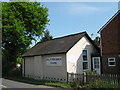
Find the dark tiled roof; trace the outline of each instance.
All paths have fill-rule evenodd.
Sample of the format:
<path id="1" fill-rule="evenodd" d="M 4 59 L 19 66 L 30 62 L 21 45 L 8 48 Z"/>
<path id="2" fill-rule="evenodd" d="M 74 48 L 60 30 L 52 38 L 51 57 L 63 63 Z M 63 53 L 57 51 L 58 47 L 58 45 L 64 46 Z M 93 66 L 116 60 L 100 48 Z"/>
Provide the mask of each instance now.
<path id="1" fill-rule="evenodd" d="M 66 36 L 54 39 L 41 43 L 40 42 L 35 45 L 35 46 L 30 49 L 24 54 L 22 55 L 23 57 L 30 56 L 44 55 L 51 54 L 56 54 L 65 53 L 71 48 L 85 35 L 87 35 L 89 37 L 86 32 L 81 32 L 83 33 L 79 33 Z"/>

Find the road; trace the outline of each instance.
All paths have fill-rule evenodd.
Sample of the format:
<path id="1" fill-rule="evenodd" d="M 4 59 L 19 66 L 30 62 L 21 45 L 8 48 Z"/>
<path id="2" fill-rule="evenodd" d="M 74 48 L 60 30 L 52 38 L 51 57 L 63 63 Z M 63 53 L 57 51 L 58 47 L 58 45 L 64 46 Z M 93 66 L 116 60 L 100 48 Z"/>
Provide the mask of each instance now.
<path id="1" fill-rule="evenodd" d="M 10 80 L 6 79 L 2 79 L 2 85 L 0 85 L 0 89 L 1 87 L 4 88 L 54 88 L 52 87 L 41 85 L 36 85 L 24 83 Z"/>

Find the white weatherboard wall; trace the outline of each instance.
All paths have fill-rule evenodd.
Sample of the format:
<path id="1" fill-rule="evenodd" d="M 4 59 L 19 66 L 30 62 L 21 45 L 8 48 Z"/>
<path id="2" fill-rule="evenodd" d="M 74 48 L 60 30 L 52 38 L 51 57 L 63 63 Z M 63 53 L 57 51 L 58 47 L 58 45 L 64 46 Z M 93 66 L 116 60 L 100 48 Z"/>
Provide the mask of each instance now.
<path id="1" fill-rule="evenodd" d="M 26 57 L 25 60 L 25 75 L 35 76 L 34 75 L 34 57 Z"/>
<path id="2" fill-rule="evenodd" d="M 34 68 L 33 66 L 34 70 L 34 76 L 37 76 L 34 78 L 38 78 L 38 76 L 41 80 L 43 77 L 43 68 L 42 64 L 43 66 L 42 62 L 43 64 L 42 56 L 34 56 Z"/>
<path id="3" fill-rule="evenodd" d="M 25 63 L 24 67 L 25 67 L 25 75 L 29 75 L 34 77 L 35 78 L 39 78 L 37 77 L 42 78 L 43 78 L 43 70 L 42 61 L 42 57 L 40 56 L 36 56 L 32 57 L 25 57 L 25 61 L 24 59 Z M 23 70 L 23 75 L 24 73 L 24 69 Z M 23 63 L 24 64 L 24 61 Z"/>
<path id="4" fill-rule="evenodd" d="M 67 59 L 67 72 L 70 73 L 75 73 L 82 74 L 83 72 L 83 62 L 82 64 L 83 60 L 82 53 L 83 50 L 87 50 L 88 54 L 88 69 L 89 67 L 88 71 L 92 70 L 91 69 L 91 53 L 97 52 L 96 51 L 96 50 L 89 40 L 84 36 L 85 37 L 83 37 L 69 50 L 66 55 Z"/>
<path id="5" fill-rule="evenodd" d="M 25 72 L 26 78 L 28 75 L 36 79 L 43 79 L 54 80 L 61 81 L 59 80 L 65 81 L 67 80 L 67 76 L 66 61 L 66 54 L 54 54 L 50 55 L 38 56 L 29 57 L 25 57 Z M 58 65 L 52 65 L 54 66 L 50 65 L 47 65 L 46 59 L 48 58 L 52 58 L 50 57 L 60 57 L 61 59 L 62 65 L 61 63 Z M 24 76 L 24 72 L 23 70 L 23 74 Z M 24 65 L 24 62 L 23 63 Z"/>
<path id="6" fill-rule="evenodd" d="M 48 77 L 47 78 L 49 81 L 49 79 L 52 80 L 56 80 L 60 81 L 62 78 L 62 80 L 66 80 L 67 79 L 67 75 L 66 62 L 66 55 L 64 54 L 53 54 L 49 55 L 44 55 L 43 58 L 43 68 L 44 78 Z M 47 65 L 46 59 L 51 57 L 61 57 L 62 65 L 55 66 Z"/>

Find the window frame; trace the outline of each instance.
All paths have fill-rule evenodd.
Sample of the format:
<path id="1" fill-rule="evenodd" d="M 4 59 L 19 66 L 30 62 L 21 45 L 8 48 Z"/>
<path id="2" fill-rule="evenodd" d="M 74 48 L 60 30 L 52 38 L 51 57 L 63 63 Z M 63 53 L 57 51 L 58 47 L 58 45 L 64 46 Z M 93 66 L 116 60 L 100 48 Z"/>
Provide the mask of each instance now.
<path id="1" fill-rule="evenodd" d="M 88 69 L 88 62 L 87 61 L 83 61 L 83 63 L 87 63 L 87 69 L 84 69 L 83 67 L 83 71 L 87 71 Z"/>
<path id="2" fill-rule="evenodd" d="M 108 58 L 108 66 L 111 67 L 115 67 L 116 66 L 116 62 L 115 57 L 110 57 L 112 58 Z M 115 64 L 114 65 L 110 65 L 110 62 L 114 62 Z M 113 59 L 113 61 L 110 61 L 110 59 Z"/>
<path id="3" fill-rule="evenodd" d="M 93 69 L 100 69 L 101 67 L 101 63 L 100 65 L 101 62 L 100 61 L 100 57 L 92 57 L 92 59 Z M 95 58 L 99 59 L 99 61 L 98 59 L 99 63 L 97 64 L 95 64 L 94 60 L 95 62 Z M 95 68 L 95 65 L 99 65 L 99 67 L 97 68 Z"/>
<path id="4" fill-rule="evenodd" d="M 87 59 L 88 60 L 83 60 L 82 64 L 85 63 L 87 63 L 87 69 L 83 69 L 83 71 L 85 71 L 89 70 L 88 59 L 88 50 L 86 49 L 83 49 L 82 52 L 82 59 L 84 55 L 83 56 L 83 52 L 84 50 L 87 51 L 87 57 L 86 55 Z"/>

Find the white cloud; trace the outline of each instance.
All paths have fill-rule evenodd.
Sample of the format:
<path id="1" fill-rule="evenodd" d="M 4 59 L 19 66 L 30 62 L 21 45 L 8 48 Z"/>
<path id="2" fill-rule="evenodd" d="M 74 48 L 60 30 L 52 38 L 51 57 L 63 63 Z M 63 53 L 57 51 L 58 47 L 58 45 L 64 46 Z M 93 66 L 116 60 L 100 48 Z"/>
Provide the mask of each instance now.
<path id="1" fill-rule="evenodd" d="M 68 4 L 70 5 L 66 7 L 69 7 L 67 9 L 69 10 L 67 10 L 69 14 L 74 15 L 81 15 L 79 14 L 85 15 L 83 14 L 88 14 L 100 11 L 101 9 L 100 8 L 87 5 L 78 3 L 71 3 L 73 4 Z"/>

